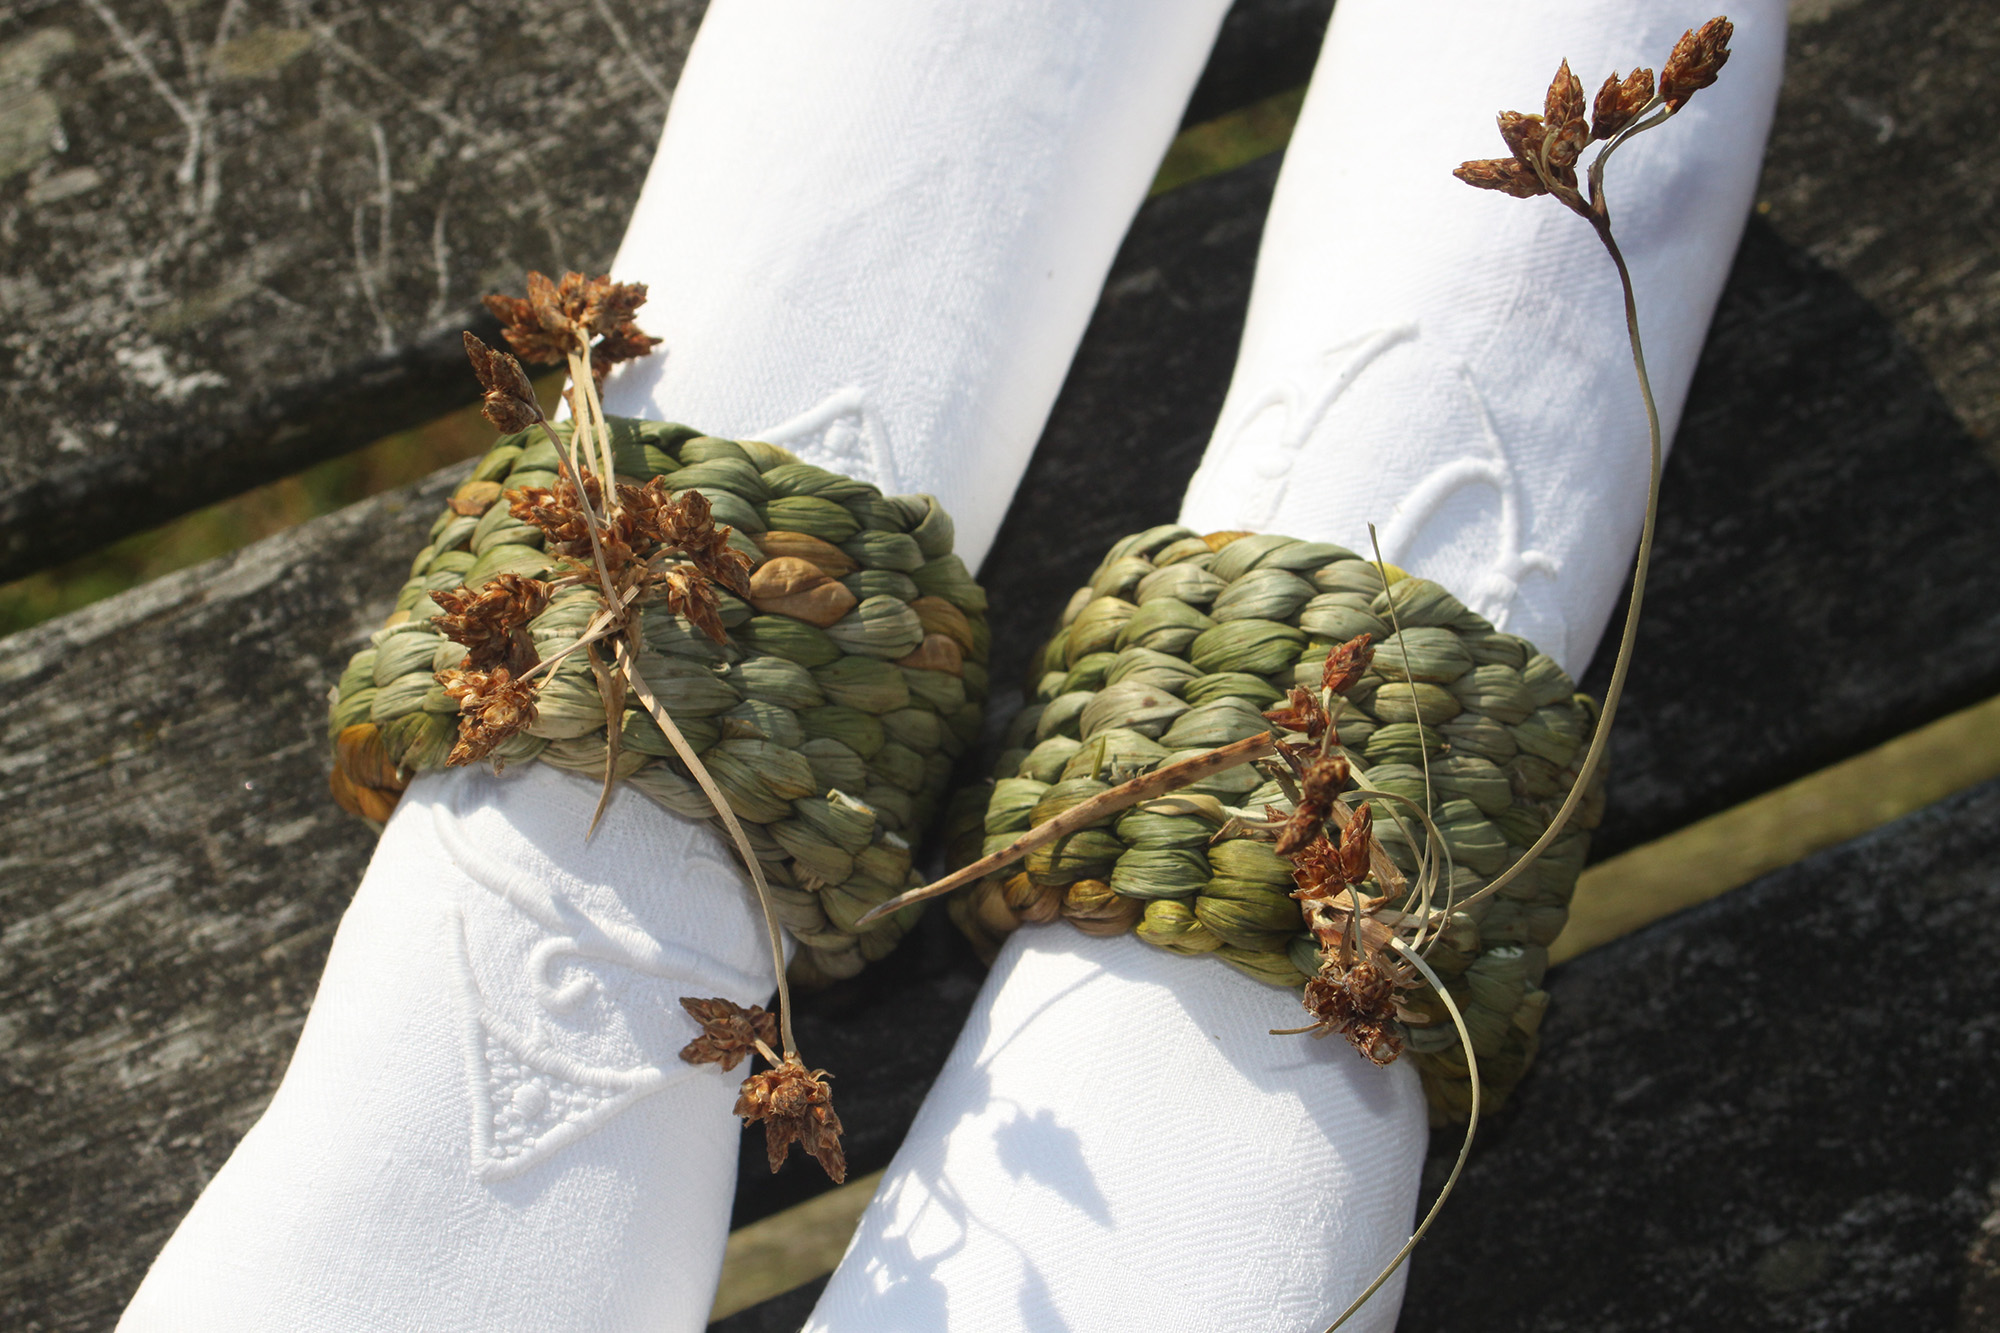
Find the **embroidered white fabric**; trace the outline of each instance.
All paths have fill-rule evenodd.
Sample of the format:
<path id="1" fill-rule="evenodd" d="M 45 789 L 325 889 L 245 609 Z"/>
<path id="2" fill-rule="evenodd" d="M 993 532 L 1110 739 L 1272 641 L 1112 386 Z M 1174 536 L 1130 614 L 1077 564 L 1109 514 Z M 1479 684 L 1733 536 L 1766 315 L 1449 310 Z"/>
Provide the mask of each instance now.
<path id="1" fill-rule="evenodd" d="M 694 1029 L 674 1001 L 687 993 L 761 1001 L 771 988 L 761 928 L 712 834 L 621 792 L 592 842 L 581 838 L 597 793 L 580 780 L 533 766 L 500 779 L 461 772 L 420 780 L 403 799 L 340 931 L 310 1019 L 278 1095 L 165 1248 L 122 1321 L 122 1329 L 697 1329 L 707 1320 L 729 1214 L 738 1136 L 731 1077 L 674 1058 Z M 666 344 L 608 385 L 610 410 L 685 420 L 720 434 L 770 439 L 892 491 L 932 491 L 954 512 L 960 553 L 976 567 L 1004 513 L 1115 252 L 1212 42 L 1226 0 L 989 0 L 974 7 L 913 0 L 714 0 L 684 72 L 660 152 L 615 271 L 653 286 L 642 323 Z"/>
<path id="2" fill-rule="evenodd" d="M 1114 253 L 1168 143 L 1227 5 L 1225 0 L 990 0 L 971 6 L 912 0 L 850 0 L 839 5 L 718 0 L 707 13 L 615 269 L 651 287 L 641 323 L 664 344 L 608 385 L 608 410 L 686 422 L 716 434 L 782 443 L 810 461 L 896 492 L 935 493 L 954 517 L 959 552 L 974 569 L 990 545 L 1067 370 Z"/>
<path id="3" fill-rule="evenodd" d="M 708 829 L 664 814 L 632 788 L 617 793 L 594 839 L 583 838 L 599 792 L 593 784 L 543 765 L 497 777 L 473 769 L 418 778 L 399 804 L 336 937 L 309 1021 L 273 1103 L 194 1205 L 127 1310 L 121 1329 L 240 1330 L 700 1328 L 711 1304 L 733 1190 L 738 1124 L 730 1114 L 738 1077 L 676 1058 L 697 1029 L 676 1003 L 681 995 L 763 997 L 772 968 L 761 921 Z"/>
<path id="4" fill-rule="evenodd" d="M 1519 200 L 1467 187 L 1448 173 L 1463 158 L 1506 155 L 1492 121 L 1500 107 L 1536 112 L 1557 60 L 1566 56 L 1591 97 L 1605 74 L 1660 64 L 1679 34 L 1715 13 L 1712 1 L 1524 0 L 1416 4 L 1344 0 L 1334 19 L 1272 203 L 1240 357 L 1214 439 L 1188 491 L 1181 519 L 1203 531 L 1244 528 L 1310 535 L 1369 553 L 1367 523 L 1377 523 L 1386 559 L 1434 579 L 1574 672 L 1588 661 L 1623 585 L 1643 514 L 1647 469 L 1646 426 L 1630 362 L 1616 272 L 1588 224 L 1550 199 Z M 1669 441 L 1754 192 L 1781 72 L 1786 7 L 1778 0 L 1729 6 L 1738 27 L 1726 71 L 1676 118 L 1621 147 L 1606 175 L 1614 228 L 1635 278 L 1648 364 Z"/>
<path id="5" fill-rule="evenodd" d="M 185 1220 L 128 1311 L 122 1328 L 697 1328 L 706 1318 L 735 1165 L 734 1078 L 673 1058 L 692 1031 L 676 996 L 768 992 L 758 925 L 711 835 L 622 792 L 588 844 L 589 783 L 536 768 L 500 779 L 463 773 L 421 780 L 405 798 L 341 929 L 307 1030 L 274 1103 Z M 947 502 L 969 563 L 989 546 L 1115 250 L 1219 22 L 1224 0 L 991 0 L 981 5 L 714 0 L 616 271 L 654 285 L 645 325 L 667 344 L 611 383 L 609 407 L 787 443 L 811 460 Z M 1285 175 L 1218 449 L 1266 450 L 1257 486 L 1205 469 L 1189 495 L 1188 520 L 1365 542 L 1360 519 L 1387 519 L 1390 557 L 1459 588 L 1575 666 L 1591 647 L 1632 540 L 1643 469 L 1606 268 L 1582 224 L 1552 204 L 1480 197 L 1443 174 L 1459 158 L 1501 151 L 1489 128 L 1495 107 L 1532 105 L 1559 54 L 1591 73 L 1659 58 L 1680 29 L 1707 16 L 1680 4 L 1343 1 Z M 1360 1286 L 1408 1228 L 1425 1134 L 1411 1072 L 1374 1070 L 1335 1045 L 1263 1037 L 1298 1013 L 1290 997 L 1225 970 L 1062 929 L 1024 930 L 1010 943 L 812 1323 L 818 1329 L 1310 1326 Z M 1658 378 L 1672 417 L 1741 218 L 1776 83 L 1783 6 L 1756 0 L 1729 71 L 1684 120 L 1634 145 L 1614 197 L 1642 285 Z M 1399 1283 L 1355 1327 L 1392 1324 Z"/>
<path id="6" fill-rule="evenodd" d="M 1534 111 L 1560 57 L 1589 79 L 1662 59 L 1676 37 L 1713 11 L 1690 3 L 1341 0 L 1290 148 L 1266 231 L 1243 350 L 1216 434 L 1181 516 L 1198 530 L 1263 529 L 1368 549 L 1367 521 L 1381 524 L 1387 557 L 1438 580 L 1575 670 L 1589 657 L 1624 576 L 1644 507 L 1646 434 L 1627 357 L 1616 277 L 1587 225 L 1552 202 L 1479 194 L 1448 175 L 1460 159 L 1503 154 L 1491 117 L 1502 106 Z M 808 1327 L 816 1333 L 890 1329 L 1320 1328 L 1358 1294 L 1409 1231 L 1426 1137 L 1414 1072 L 1370 1067 L 1342 1045 L 1263 1035 L 1301 1021 L 1295 998 L 1208 961 L 1171 957 L 1129 937 L 1104 941 L 1055 925 L 1022 929 L 1010 941 Z M 1670 433 L 1749 205 L 1780 74 L 1785 18 L 1781 0 L 1737 6 L 1736 54 L 1722 79 L 1674 122 L 1623 148 L 1609 179 L 1621 239 L 1638 276 L 1650 362 Z M 1347 1327 L 1393 1328 L 1404 1282 L 1400 1274 Z"/>

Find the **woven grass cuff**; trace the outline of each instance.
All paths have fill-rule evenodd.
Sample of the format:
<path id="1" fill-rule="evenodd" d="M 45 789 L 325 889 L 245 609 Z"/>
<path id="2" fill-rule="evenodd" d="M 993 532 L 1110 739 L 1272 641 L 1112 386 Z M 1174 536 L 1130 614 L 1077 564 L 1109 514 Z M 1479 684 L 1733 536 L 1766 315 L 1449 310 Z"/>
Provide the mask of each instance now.
<path id="1" fill-rule="evenodd" d="M 1513 863 L 1545 830 L 1574 782 L 1596 720 L 1596 707 L 1549 657 L 1480 617 L 1435 583 L 1379 568 L 1342 547 L 1272 535 L 1214 534 L 1165 525 L 1120 541 L 1073 599 L 1037 661 L 1031 704 L 1014 720 L 983 809 L 983 851 L 992 852 L 1085 799 L 1158 766 L 1273 729 L 1264 716 L 1295 684 L 1318 691 L 1328 650 L 1366 633 L 1375 641 L 1371 667 L 1332 701 L 1332 723 L 1357 787 L 1406 797 L 1427 805 L 1450 856 L 1449 900 L 1464 900 Z M 987 946 L 1021 923 L 1066 919 L 1091 934 L 1126 933 L 1178 954 L 1211 956 L 1269 984 L 1302 988 L 1322 962 L 1294 891 L 1294 863 L 1243 828 L 1294 812 L 1283 782 L 1243 765 L 1184 789 L 1175 813 L 1138 806 L 1037 851 L 952 900 L 955 918 Z M 1568 827 L 1527 873 L 1467 910 L 1451 912 L 1427 955 L 1469 1023 L 1488 1109 L 1502 1103 L 1531 1061 L 1548 995 L 1539 987 L 1603 805 L 1598 783 Z M 1419 1066 L 1434 1122 L 1463 1121 L 1471 1102 L 1467 1067 L 1454 1026 L 1433 991 L 1422 985 L 1399 996 L 1401 1045 Z M 1415 875 L 1424 836 L 1407 805 L 1367 798 L 1381 849 L 1405 877 Z M 957 854 L 967 863 L 982 849 L 961 837 Z"/>
<path id="2" fill-rule="evenodd" d="M 944 791 L 955 759 L 979 735 L 989 647 L 985 596 L 952 550 L 953 523 L 932 496 L 883 496 L 876 487 L 817 468 L 772 445 L 707 437 L 685 426 L 612 418 L 613 456 L 621 483 L 663 478 L 673 494 L 699 489 L 734 546 L 753 561 L 747 600 L 719 591 L 723 644 L 659 604 L 643 608 L 638 671 L 730 801 L 772 885 L 782 922 L 800 944 L 792 975 L 806 981 L 846 977 L 893 947 L 915 918 L 900 912 L 857 934 L 855 919 L 911 884 L 911 849 Z M 460 708 L 436 676 L 463 664 L 467 650 L 432 627 L 436 591 L 482 586 L 502 573 L 537 578 L 553 570 L 542 530 L 514 517 L 504 494 L 557 484 L 557 448 L 540 432 L 502 437 L 439 515 L 386 624 L 348 664 L 334 693 L 328 727 L 337 751 L 331 787 L 344 807 L 380 823 L 414 774 L 444 767 L 459 734 Z M 601 781 L 608 761 L 606 704 L 586 653 L 573 652 L 539 686 L 535 723 L 491 751 L 495 767 L 541 761 Z M 716 813 L 647 711 L 629 697 L 621 714 L 616 775 L 670 810 L 700 820 Z M 526 627 L 541 660 L 557 657 L 581 635 L 604 599 L 589 586 L 561 590 Z"/>

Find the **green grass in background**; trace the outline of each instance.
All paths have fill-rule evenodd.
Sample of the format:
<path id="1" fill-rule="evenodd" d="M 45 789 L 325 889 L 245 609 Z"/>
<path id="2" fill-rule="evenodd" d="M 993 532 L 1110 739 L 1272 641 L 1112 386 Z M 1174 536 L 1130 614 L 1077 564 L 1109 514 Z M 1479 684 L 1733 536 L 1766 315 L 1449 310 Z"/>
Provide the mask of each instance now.
<path id="1" fill-rule="evenodd" d="M 1304 86 L 1272 96 L 1250 106 L 1186 129 L 1176 138 L 1165 155 L 1149 193 L 1149 197 L 1234 168 L 1283 148 L 1291 137 L 1305 94 Z"/>
<path id="2" fill-rule="evenodd" d="M 418 480 L 440 467 L 483 452 L 494 435 L 470 406 L 275 482 L 213 505 L 54 568 L 0 586 L 0 635 L 10 634 L 176 570 L 209 560 L 292 526 L 374 495 Z M 1181 132 L 1164 157 L 1148 197 L 1231 169 L 1285 147 L 1305 94 L 1300 87 Z M 538 382 L 538 391 L 551 411 L 560 385 L 553 376 Z"/>
<path id="3" fill-rule="evenodd" d="M 384 491 L 412 483 L 449 464 L 482 453 L 494 440 L 494 430 L 479 416 L 476 404 L 376 441 L 353 452 L 121 540 L 108 547 L 0 587 L 0 635 L 10 634 L 179 569 L 197 564 Z M 549 376 L 537 383 L 538 394 L 551 411 L 560 387 L 559 377 Z"/>

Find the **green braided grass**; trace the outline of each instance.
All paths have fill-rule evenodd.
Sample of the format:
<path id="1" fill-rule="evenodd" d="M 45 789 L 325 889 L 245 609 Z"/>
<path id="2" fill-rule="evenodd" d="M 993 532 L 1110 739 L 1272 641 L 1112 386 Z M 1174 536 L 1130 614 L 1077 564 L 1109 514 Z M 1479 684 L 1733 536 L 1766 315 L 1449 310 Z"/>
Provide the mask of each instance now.
<path id="1" fill-rule="evenodd" d="M 1596 720 L 1596 707 L 1549 658 L 1518 637 L 1499 632 L 1436 584 L 1391 570 L 1398 635 L 1379 568 L 1342 547 L 1265 534 L 1210 541 L 1172 524 L 1121 540 L 1073 599 L 1039 658 L 1032 704 L 1014 719 L 984 814 L 985 851 L 997 851 L 1032 826 L 1138 772 L 1268 729 L 1260 715 L 1296 683 L 1317 689 L 1327 649 L 1364 632 L 1376 637 L 1373 667 L 1337 704 L 1336 730 L 1362 785 L 1423 802 L 1428 757 L 1432 814 L 1452 855 L 1451 898 L 1464 899 L 1510 865 L 1545 830 L 1575 778 Z M 1056 912 L 1037 892 L 1063 887 L 1061 911 L 1087 930 L 1130 928 L 1150 944 L 1188 955 L 1211 954 L 1266 983 L 1301 987 L 1318 962 L 1292 891 L 1290 867 L 1266 842 L 1234 837 L 1210 844 L 1218 825 L 1200 817 L 1133 810 L 1032 855 L 1002 896 L 1018 918 L 1047 919 Z M 1527 1070 L 1548 996 L 1540 984 L 1603 805 L 1600 785 L 1537 864 L 1497 895 L 1456 914 L 1427 959 L 1444 978 L 1473 1035 L 1487 1108 L 1496 1108 Z M 1405 998 L 1429 1023 L 1406 1029 L 1435 1123 L 1463 1121 L 1471 1105 L 1467 1064 L 1443 1005 L 1428 987 Z M 1292 809 L 1277 784 L 1244 766 L 1186 789 L 1216 797 L 1227 812 L 1261 820 L 1266 806 Z M 1392 860 L 1412 875 L 1417 851 L 1398 823 L 1424 837 L 1405 806 L 1378 799 L 1374 827 Z"/>
<path id="2" fill-rule="evenodd" d="M 835 546 L 858 566 L 840 579 L 859 605 L 826 629 L 720 594 L 730 642 L 720 646 L 660 605 L 644 610 L 639 670 L 709 770 L 743 823 L 776 896 L 780 919 L 801 945 L 792 972 L 806 981 L 849 977 L 893 948 L 916 918 L 903 912 L 856 933 L 855 920 L 912 883 L 911 849 L 945 791 L 952 764 L 980 732 L 989 645 L 985 595 L 952 549 L 952 522 L 932 496 L 895 496 L 805 463 L 774 445 L 712 438 L 681 425 L 613 418 L 614 459 L 620 478 L 638 482 L 665 475 L 675 490 L 699 489 L 736 546 L 762 565 L 769 534 L 803 534 Z M 430 592 L 483 582 L 504 571 L 533 577 L 551 570 L 540 531 L 513 518 L 502 498 L 477 517 L 441 512 L 384 629 L 349 662 L 332 699 L 329 733 L 366 721 L 377 725 L 390 761 L 407 774 L 441 768 L 456 736 L 458 710 L 433 673 L 460 664 L 465 651 L 432 629 Z M 494 750 L 501 764 L 541 762 L 601 780 L 607 757 L 604 708 L 584 653 L 568 657 L 541 689 L 537 724 Z M 634 700 L 622 715 L 618 775 L 670 810 L 697 820 L 715 814 L 653 719 Z M 537 431 L 503 437 L 481 461 L 460 495 L 556 483 L 556 447 Z M 588 588 L 560 594 L 529 628 L 545 658 L 579 635 L 602 600 Z M 963 642 L 958 672 L 897 665 L 940 623 Z"/>

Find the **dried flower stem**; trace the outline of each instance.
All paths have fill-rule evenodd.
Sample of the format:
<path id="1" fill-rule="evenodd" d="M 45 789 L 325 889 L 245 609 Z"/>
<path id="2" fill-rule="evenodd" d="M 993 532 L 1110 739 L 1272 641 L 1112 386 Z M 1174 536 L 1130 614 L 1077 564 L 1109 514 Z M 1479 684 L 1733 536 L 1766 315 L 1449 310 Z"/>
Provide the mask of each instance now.
<path id="1" fill-rule="evenodd" d="M 638 590 L 636 585 L 621 596 L 615 589 L 604 558 L 602 532 L 617 500 L 610 430 L 590 367 L 587 330 L 580 330 L 567 358 L 571 379 L 572 427 L 568 460 L 589 534 L 594 560 L 605 589 L 607 603 L 593 627 L 595 636 L 581 636 L 572 649 L 609 638 L 620 675 L 663 732 L 710 801 L 736 845 L 750 875 L 764 915 L 772 951 L 784 1054 L 796 1056 L 781 927 L 770 890 L 752 845 L 722 791 L 638 670 L 638 613 L 632 604 Z M 615 780 L 623 690 L 613 683 L 592 650 L 591 663 L 606 705 L 607 760 L 604 790 L 592 828 L 608 803 Z M 605 511 L 601 516 L 589 503 L 588 492 L 581 483 L 585 457 L 600 478 Z"/>
<path id="2" fill-rule="evenodd" d="M 1427 848 L 1432 837 L 1444 861 L 1441 874 L 1434 859 L 1426 857 L 1419 876 L 1420 904 L 1416 913 L 1417 935 L 1411 947 L 1420 947 L 1424 931 L 1432 924 L 1431 899 L 1436 883 L 1441 879 L 1446 888 L 1447 902 L 1440 912 L 1447 917 L 1454 907 L 1449 898 L 1453 866 L 1449 847 L 1433 823 L 1428 809 L 1433 801 L 1433 787 L 1428 746 L 1420 746 L 1425 799 L 1424 809 L 1418 812 L 1426 829 Z M 1375 524 L 1371 521 L 1367 526 L 1391 617 L 1391 622 L 1401 650 L 1407 680 L 1415 681 L 1416 677 L 1407 642 L 1402 636 L 1399 611 Z M 1416 844 L 1400 814 L 1392 809 L 1391 813 L 1408 844 Z"/>
<path id="3" fill-rule="evenodd" d="M 524 670 L 522 682 L 548 675 L 574 652 L 584 651 L 605 707 L 606 747 L 604 790 L 589 826 L 594 833 L 615 788 L 627 691 L 645 708 L 700 786 L 737 847 L 757 893 L 770 937 L 785 1060 L 797 1064 L 782 933 L 761 863 L 724 794 L 639 671 L 641 595 L 667 582 L 669 608 L 691 610 L 703 630 L 721 642 L 726 636 L 715 616 L 711 579 L 737 589 L 750 563 L 725 547 L 728 530 L 711 527 L 707 503 L 697 494 L 662 528 L 658 494 L 638 488 L 633 512 L 617 478 L 612 433 L 598 390 L 600 377 L 619 361 L 648 354 L 658 341 L 637 328 L 631 315 L 645 301 L 645 287 L 569 273 L 558 283 L 530 272 L 526 298 L 488 296 L 486 306 L 503 321 L 507 343 L 528 360 L 568 366 L 571 427 L 567 441 L 558 435 L 533 396 L 532 386 L 515 357 L 499 354 L 469 333 L 465 337 L 468 355 L 485 391 L 484 415 L 498 428 L 509 432 L 537 426 L 554 447 L 558 474 L 567 492 L 517 498 L 546 532 L 564 534 L 553 550 L 574 561 L 580 555 L 577 519 L 604 605 L 570 645 Z M 647 562 L 649 554 L 676 550 L 689 560 L 666 576 Z M 590 575 L 570 571 L 539 585 L 546 592 L 590 582 Z M 607 666 L 598 648 L 610 642 L 613 662 Z M 838 1121 L 830 1118 L 837 1153 Z"/>
<path id="4" fill-rule="evenodd" d="M 1413 967 L 1420 972 L 1442 1000 L 1456 1029 L 1466 1056 L 1470 1078 L 1471 1100 L 1467 1129 L 1452 1169 L 1432 1206 L 1411 1235 L 1375 1278 L 1328 1327 L 1325 1333 L 1335 1333 L 1371 1299 L 1408 1258 L 1435 1220 L 1453 1191 L 1467 1161 L 1473 1142 L 1473 1131 L 1479 1117 L 1481 1096 L 1477 1059 L 1470 1034 L 1462 1014 L 1443 981 L 1417 951 L 1400 940 L 1392 940 L 1393 945 Z"/>
<path id="5" fill-rule="evenodd" d="M 1551 183 L 1550 192 L 1589 222 L 1613 262 L 1620 282 L 1629 349 L 1646 417 L 1648 431 L 1649 469 L 1643 524 L 1635 562 L 1632 589 L 1601 714 L 1574 783 L 1546 829 L 1512 866 L 1456 905 L 1459 910 L 1492 897 L 1527 871 L 1561 834 L 1588 791 L 1605 752 L 1629 673 L 1654 545 L 1663 468 L 1663 434 L 1655 396 L 1646 365 L 1633 284 L 1628 265 L 1613 235 L 1608 202 L 1602 187 L 1603 168 L 1614 150 L 1637 134 L 1666 122 L 1676 111 L 1656 96 L 1632 123 L 1612 138 L 1594 160 L 1588 172 L 1589 198 L 1586 203 L 1573 188 Z M 1545 155 L 1534 159 L 1548 181 Z"/>
<path id="6" fill-rule="evenodd" d="M 770 890 L 755 852 L 733 809 L 668 712 L 637 670 L 637 629 L 630 629 L 613 641 L 617 662 L 643 707 L 658 725 L 714 807 L 742 857 L 756 889 L 765 918 L 773 958 L 782 1046 L 787 1059 L 796 1056 L 781 929 Z"/>
<path id="7" fill-rule="evenodd" d="M 1649 471 L 1645 511 L 1629 603 L 1600 718 L 1575 779 L 1560 808 L 1536 841 L 1509 868 L 1455 906 L 1460 911 L 1495 895 L 1531 867 L 1564 830 L 1585 795 L 1602 760 L 1629 671 L 1655 536 L 1663 460 L 1662 428 L 1645 360 L 1631 275 L 1613 232 L 1602 177 L 1610 155 L 1627 140 L 1672 118 L 1694 92 L 1711 85 L 1729 57 L 1730 21 L 1719 17 L 1684 35 L 1663 67 L 1657 92 L 1651 70 L 1636 70 L 1621 81 L 1615 73 L 1601 88 L 1587 123 L 1581 87 L 1564 60 L 1549 88 L 1542 116 L 1501 112 L 1500 130 L 1514 157 L 1465 163 L 1454 173 L 1469 184 L 1523 198 L 1547 193 L 1589 222 L 1614 264 L 1621 286 L 1629 348 L 1648 425 Z M 1420 1241 L 1455 1185 L 1470 1150 L 1479 1118 L 1480 1092 L 1475 1050 L 1468 1029 L 1447 988 L 1414 946 L 1391 933 L 1388 943 L 1424 976 L 1452 1016 L 1468 1063 L 1472 1100 L 1465 1135 L 1451 1176 L 1424 1220 L 1379 1275 L 1326 1330 L 1334 1333 L 1371 1299 Z M 1575 164 L 1583 148 L 1594 139 L 1607 141 L 1586 172 L 1588 198 L 1577 190 Z M 1425 805 L 1430 805 L 1433 790 L 1425 754 Z"/>
<path id="8" fill-rule="evenodd" d="M 1164 766 L 1094 796 L 1030 830 L 1003 849 L 990 854 L 933 883 L 907 891 L 872 909 L 857 920 L 857 929 L 908 905 L 946 894 L 1022 859 L 1030 852 L 1080 830 L 1102 818 L 1220 772 L 1272 755 L 1278 749 L 1271 733 L 1266 732 Z"/>

